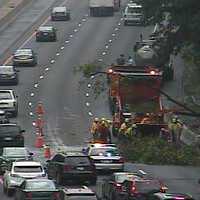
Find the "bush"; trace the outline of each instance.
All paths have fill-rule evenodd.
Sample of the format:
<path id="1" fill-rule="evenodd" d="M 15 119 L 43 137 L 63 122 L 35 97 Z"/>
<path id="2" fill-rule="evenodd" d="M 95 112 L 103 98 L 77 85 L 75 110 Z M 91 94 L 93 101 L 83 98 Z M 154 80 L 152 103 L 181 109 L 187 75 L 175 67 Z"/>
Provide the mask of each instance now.
<path id="1" fill-rule="evenodd" d="M 135 138 L 130 142 L 127 144 L 120 143 L 119 145 L 123 155 L 128 161 L 142 163 L 151 164 L 172 165 L 191 165 L 195 166 L 200 165 L 200 150 L 195 148 L 191 146 L 183 146 L 178 148 L 174 145 L 167 142 L 159 138 L 147 137 L 143 137 L 145 138 Z"/>

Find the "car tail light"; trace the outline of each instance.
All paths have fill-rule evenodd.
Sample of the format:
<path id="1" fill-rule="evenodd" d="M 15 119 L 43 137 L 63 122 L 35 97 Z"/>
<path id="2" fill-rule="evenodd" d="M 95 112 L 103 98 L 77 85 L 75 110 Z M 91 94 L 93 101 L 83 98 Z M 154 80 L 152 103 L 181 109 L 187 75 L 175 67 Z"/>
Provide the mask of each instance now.
<path id="1" fill-rule="evenodd" d="M 120 163 L 124 163 L 125 161 L 123 157 L 121 157 L 118 162 Z"/>
<path id="2" fill-rule="evenodd" d="M 27 192 L 26 195 L 27 198 L 30 199 L 32 198 L 32 193 L 31 192 Z"/>
<path id="3" fill-rule="evenodd" d="M 63 167 L 64 172 L 67 172 L 71 170 L 73 168 L 69 165 L 64 165 L 64 169 Z"/>
<path id="4" fill-rule="evenodd" d="M 137 191 L 136 186 L 132 186 L 131 189 L 130 193 L 131 191 L 132 195 L 133 193 L 137 193 Z"/>
<path id="5" fill-rule="evenodd" d="M 119 183 L 114 183 L 115 188 L 120 191 L 122 190 L 122 185 Z"/>
<path id="6" fill-rule="evenodd" d="M 60 199 L 60 193 L 58 192 L 54 192 L 53 195 L 53 199 L 58 200 Z"/>

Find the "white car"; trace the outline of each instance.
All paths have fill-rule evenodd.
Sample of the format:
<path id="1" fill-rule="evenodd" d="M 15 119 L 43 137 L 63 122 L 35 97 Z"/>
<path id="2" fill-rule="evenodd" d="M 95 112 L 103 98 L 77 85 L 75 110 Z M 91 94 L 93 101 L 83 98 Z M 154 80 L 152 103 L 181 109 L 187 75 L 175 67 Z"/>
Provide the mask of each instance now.
<path id="1" fill-rule="evenodd" d="M 18 102 L 17 97 L 14 91 L 12 90 L 0 90 L 0 110 L 3 110 L 15 117 L 17 116 L 18 112 Z"/>
<path id="2" fill-rule="evenodd" d="M 144 24 L 145 21 L 144 16 L 144 9 L 142 5 L 135 3 L 128 3 L 126 7 L 123 15 L 124 23 L 124 25 L 133 24 Z"/>
<path id="3" fill-rule="evenodd" d="M 93 147 L 89 149 L 88 154 L 95 166 L 96 170 L 104 170 L 119 171 L 123 171 L 124 167 L 124 160 L 122 156 L 120 154 L 117 148 L 118 147 L 108 146 L 96 146 L 98 147 Z"/>
<path id="4" fill-rule="evenodd" d="M 13 163 L 10 171 L 6 171 L 3 176 L 3 189 L 4 193 L 10 196 L 13 194 L 16 188 L 16 187 L 20 186 L 24 179 L 36 178 L 41 177 L 47 178 L 46 172 L 45 171 L 41 163 L 37 161 L 15 161 Z"/>

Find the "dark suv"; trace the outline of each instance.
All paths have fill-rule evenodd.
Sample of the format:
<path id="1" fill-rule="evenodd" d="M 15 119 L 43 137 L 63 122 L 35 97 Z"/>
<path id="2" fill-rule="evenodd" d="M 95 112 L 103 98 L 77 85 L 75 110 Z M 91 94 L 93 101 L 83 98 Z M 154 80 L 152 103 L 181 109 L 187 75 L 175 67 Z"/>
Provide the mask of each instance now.
<path id="1" fill-rule="evenodd" d="M 53 158 L 51 160 L 47 160 L 47 167 L 48 177 L 56 180 L 57 184 L 62 184 L 65 182 L 70 182 L 72 181 L 77 182 L 75 181 L 82 182 L 90 182 L 91 184 L 95 184 L 96 182 L 97 177 L 95 167 L 90 160 L 88 156 L 78 152 L 68 152 L 64 153 L 59 153 L 55 154 Z"/>
<path id="2" fill-rule="evenodd" d="M 53 42 L 57 40 L 56 29 L 52 26 L 40 26 L 36 32 L 36 41 L 40 42 L 44 41 L 49 42 Z"/>
<path id="3" fill-rule="evenodd" d="M 25 130 L 22 130 L 20 126 L 16 124 L 9 123 L 7 124 L 0 124 L 0 148 L 7 147 L 24 147 L 24 137 L 23 132 L 24 134 Z"/>

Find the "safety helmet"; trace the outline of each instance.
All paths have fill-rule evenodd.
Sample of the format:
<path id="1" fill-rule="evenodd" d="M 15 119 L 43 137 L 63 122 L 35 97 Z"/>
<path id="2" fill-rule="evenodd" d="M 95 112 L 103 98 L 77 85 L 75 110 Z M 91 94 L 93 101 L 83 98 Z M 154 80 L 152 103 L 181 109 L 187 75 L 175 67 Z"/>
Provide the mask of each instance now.
<path id="1" fill-rule="evenodd" d="M 101 118 L 101 121 L 106 121 L 106 119 L 105 118 Z"/>
<path id="2" fill-rule="evenodd" d="M 178 120 L 176 118 L 172 118 L 172 122 L 174 123 Z"/>
<path id="3" fill-rule="evenodd" d="M 112 121 L 111 120 L 107 120 L 108 123 L 111 124 L 112 124 Z"/>
<path id="4" fill-rule="evenodd" d="M 95 118 L 94 121 L 97 122 L 99 121 L 99 118 Z"/>
<path id="5" fill-rule="evenodd" d="M 135 124 L 132 125 L 133 128 L 137 128 L 137 125 Z"/>
<path id="6" fill-rule="evenodd" d="M 127 117 L 125 120 L 126 123 L 130 122 L 130 121 Z"/>

